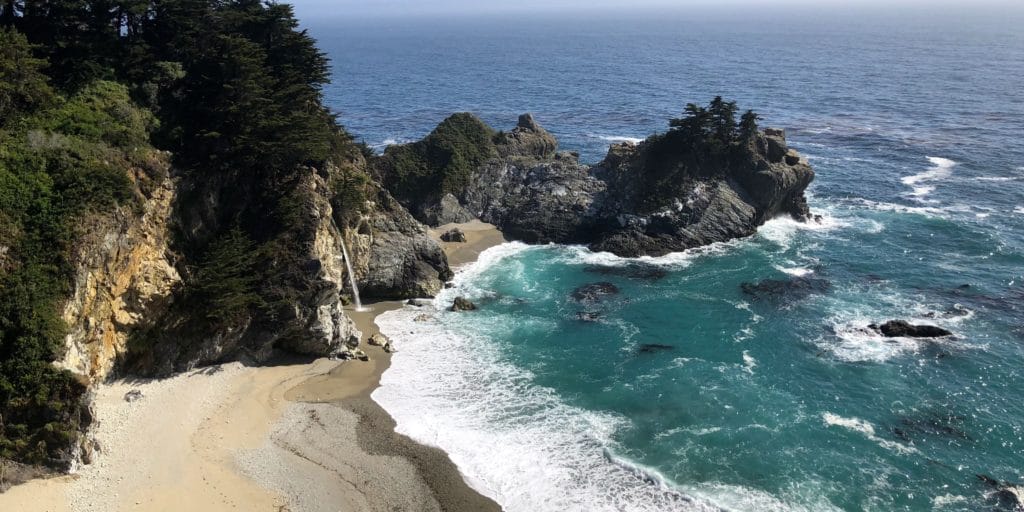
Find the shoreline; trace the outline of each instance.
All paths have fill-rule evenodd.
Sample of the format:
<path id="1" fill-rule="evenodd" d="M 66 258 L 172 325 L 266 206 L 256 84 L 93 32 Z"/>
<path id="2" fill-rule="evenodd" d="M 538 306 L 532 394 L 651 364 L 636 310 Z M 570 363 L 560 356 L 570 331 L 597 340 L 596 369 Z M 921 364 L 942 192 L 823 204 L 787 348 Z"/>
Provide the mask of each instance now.
<path id="1" fill-rule="evenodd" d="M 287 358 L 266 366 L 249 367 L 237 362 L 198 369 L 161 380 L 127 378 L 105 384 L 96 390 L 94 436 L 99 444 L 99 453 L 75 474 L 28 481 L 0 494 L 0 510 L 80 512 L 128 510 L 213 512 L 226 509 L 287 511 L 390 510 L 498 511 L 501 506 L 471 488 L 444 450 L 421 444 L 395 432 L 396 421 L 370 397 L 390 364 L 391 354 L 365 343 L 379 328 L 374 321 L 378 314 L 403 307 L 404 301 L 370 303 L 371 311 L 346 311 L 362 333 L 361 347 L 370 357 L 369 362 Z M 451 227 L 461 227 L 468 237 L 465 243 L 440 242 L 454 269 L 475 261 L 479 253 L 506 240 L 495 227 L 477 221 L 430 230 L 434 239 Z M 140 390 L 143 398 L 129 403 L 124 394 Z"/>

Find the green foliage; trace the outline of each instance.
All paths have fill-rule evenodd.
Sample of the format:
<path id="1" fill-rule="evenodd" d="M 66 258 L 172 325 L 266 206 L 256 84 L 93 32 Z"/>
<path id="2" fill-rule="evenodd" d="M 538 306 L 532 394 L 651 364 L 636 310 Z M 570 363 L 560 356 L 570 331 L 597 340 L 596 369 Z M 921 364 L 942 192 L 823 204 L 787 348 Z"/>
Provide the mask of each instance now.
<path id="1" fill-rule="evenodd" d="M 386 188 L 400 200 L 414 203 L 429 197 L 435 197 L 448 193 L 459 194 L 465 189 L 474 170 L 491 158 L 497 155 L 495 140 L 500 135 L 472 114 L 462 113 L 448 117 L 424 139 L 415 143 L 388 147 L 383 155 L 375 164 Z"/>
<path id="2" fill-rule="evenodd" d="M 727 174 L 739 162 L 748 158 L 752 150 L 751 143 L 758 133 L 758 115 L 749 109 L 736 121 L 737 106 L 735 102 L 727 102 L 717 96 L 705 107 L 690 103 L 685 106 L 683 117 L 669 120 L 670 132 L 649 137 L 641 146 L 639 156 L 634 168 L 644 170 L 643 180 L 637 180 L 633 177 L 623 177 L 627 181 L 617 188 L 631 191 L 633 200 L 642 208 L 653 211 L 664 207 L 686 192 L 696 178 Z"/>
<path id="3" fill-rule="evenodd" d="M 332 205 L 335 210 L 335 216 L 340 225 L 348 225 L 364 212 L 366 203 L 372 193 L 373 185 L 369 176 L 361 170 L 352 168 L 340 169 L 332 175 L 330 185 L 333 192 Z"/>
<path id="4" fill-rule="evenodd" d="M 210 322 L 215 325 L 224 325 L 242 318 L 254 308 L 263 307 L 264 303 L 257 291 L 261 278 L 256 266 L 258 259 L 257 246 L 240 228 L 234 227 L 209 245 L 195 273 L 191 288 L 192 297 Z"/>
<path id="5" fill-rule="evenodd" d="M 0 129 L 23 116 L 52 103 L 54 95 L 42 70 L 45 66 L 45 61 L 34 57 L 31 52 L 32 49 L 24 35 L 12 29 L 0 27 Z"/>
<path id="6" fill-rule="evenodd" d="M 145 143 L 154 124 L 152 116 L 132 106 L 125 87 L 104 81 L 87 87 L 66 102 L 57 97 L 55 107 L 22 119 L 17 130 L 0 134 L 0 244 L 9 247 L 11 263 L 0 267 L 0 375 L 0 457 L 45 464 L 57 464 L 84 419 L 80 397 L 86 388 L 69 373 L 57 369 L 50 364 L 63 348 L 65 327 L 58 308 L 69 292 L 70 256 L 78 223 L 89 213 L 108 210 L 116 205 L 132 205 L 134 195 L 126 169 L 153 150 Z"/>

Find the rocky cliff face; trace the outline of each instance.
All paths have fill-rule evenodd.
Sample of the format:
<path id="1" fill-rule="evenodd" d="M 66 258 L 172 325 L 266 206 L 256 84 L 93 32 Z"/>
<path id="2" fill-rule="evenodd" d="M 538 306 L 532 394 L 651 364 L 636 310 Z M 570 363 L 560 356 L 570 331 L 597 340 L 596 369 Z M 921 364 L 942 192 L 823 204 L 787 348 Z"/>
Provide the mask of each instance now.
<path id="1" fill-rule="evenodd" d="M 56 364 L 82 377 L 84 381 L 95 383 L 106 378 L 126 351 L 129 338 L 133 333 L 150 327 L 170 303 L 174 289 L 180 284 L 181 278 L 174 265 L 174 257 L 169 248 L 168 222 L 175 195 L 174 183 L 167 178 L 145 197 L 140 212 L 130 209 L 120 209 L 111 215 L 95 215 L 84 223 L 80 240 L 72 257 L 75 264 L 73 294 L 64 307 L 63 318 L 67 324 L 66 352 Z"/>
<path id="2" fill-rule="evenodd" d="M 412 211 L 442 212 L 424 221 L 450 221 L 471 215 L 499 226 L 509 237 L 532 243 L 582 243 L 597 251 L 608 251 L 623 256 L 660 255 L 753 234 L 759 225 L 778 215 L 790 215 L 803 221 L 810 216 L 803 193 L 815 174 L 801 155 L 788 148 L 783 130 L 767 129 L 745 145 L 720 154 L 697 158 L 673 146 L 671 135 L 655 136 L 639 144 L 614 144 L 603 161 L 592 167 L 580 164 L 575 154 L 557 151 L 556 140 L 528 115 L 522 116 L 516 129 L 496 141 L 499 155 L 478 168 L 461 194 L 445 197 L 440 203 L 411 206 Z M 657 166 L 668 168 L 673 178 L 671 192 L 649 189 Z M 654 202 L 651 195 L 663 195 Z"/>
<path id="3" fill-rule="evenodd" d="M 175 250 L 173 232 L 187 238 L 218 229 L 226 197 L 260 198 L 253 190 L 238 190 L 233 197 L 208 183 L 199 187 L 186 176 L 166 180 L 143 199 L 141 210 L 127 210 L 96 216 L 85 224 L 73 259 L 76 270 L 72 295 L 64 307 L 64 318 L 69 327 L 64 357 L 58 363 L 93 384 L 102 381 L 119 368 L 133 374 L 158 375 L 237 358 L 257 363 L 270 359 L 278 350 L 315 356 L 330 355 L 347 342 L 357 341 L 361 335 L 343 309 L 352 294 L 342 248 L 346 244 L 363 297 L 386 298 L 424 297 L 436 294 L 451 274 L 441 249 L 427 234 L 426 229 L 375 183 L 367 182 L 365 204 L 345 204 L 335 187 L 337 168 L 304 170 L 291 177 L 277 192 L 295 213 L 292 226 L 271 243 L 283 248 L 264 271 L 276 279 L 268 288 L 278 299 L 274 305 L 227 324 L 213 326 L 204 319 L 202 309 L 190 292 L 190 277 L 198 263 Z M 347 172 L 365 173 L 363 159 L 345 163 Z M 248 209 L 236 203 L 231 209 L 237 217 Z M 188 207 L 182 206 L 181 190 L 191 199 Z"/>

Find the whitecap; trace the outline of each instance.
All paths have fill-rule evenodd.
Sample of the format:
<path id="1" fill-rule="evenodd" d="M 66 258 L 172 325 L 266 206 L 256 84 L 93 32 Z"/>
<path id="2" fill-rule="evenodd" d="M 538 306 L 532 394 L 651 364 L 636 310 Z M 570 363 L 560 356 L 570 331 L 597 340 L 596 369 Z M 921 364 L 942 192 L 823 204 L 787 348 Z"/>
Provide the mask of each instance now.
<path id="1" fill-rule="evenodd" d="M 787 215 L 776 217 L 764 223 L 757 231 L 758 236 L 776 244 L 785 249 L 789 248 L 793 238 L 799 231 L 828 231 L 847 226 L 846 222 L 832 216 L 826 212 L 819 221 L 800 222 Z"/>
<path id="2" fill-rule="evenodd" d="M 780 271 L 786 274 L 796 277 L 805 277 L 809 275 L 814 273 L 815 270 L 804 267 L 787 267 L 776 265 L 775 268 Z"/>
<path id="3" fill-rule="evenodd" d="M 1014 177 L 978 177 L 974 179 L 977 181 L 992 182 L 1000 182 L 1015 181 L 1020 178 Z"/>
<path id="4" fill-rule="evenodd" d="M 757 365 L 757 360 L 750 355 L 748 350 L 742 352 L 744 364 L 744 371 L 752 375 L 754 374 L 754 369 Z"/>
<path id="5" fill-rule="evenodd" d="M 678 269 L 689 267 L 696 258 L 703 256 L 724 254 L 740 243 L 742 240 L 733 240 L 728 242 L 718 242 L 705 246 L 679 252 L 674 252 L 659 256 L 622 257 L 609 252 L 595 252 L 582 245 L 575 245 L 557 246 L 561 253 L 556 260 L 560 263 L 575 265 L 624 266 L 640 263 Z"/>
<path id="6" fill-rule="evenodd" d="M 1017 214 L 1024 214 L 1024 206 L 1018 206 L 1014 208 L 1013 212 Z"/>
<path id="7" fill-rule="evenodd" d="M 870 422 L 856 417 L 850 418 L 843 417 L 830 412 L 826 412 L 821 416 L 826 426 L 838 426 L 856 432 L 863 434 L 866 438 L 885 448 L 902 454 L 913 453 L 917 453 L 916 448 L 893 441 L 885 439 L 879 438 L 876 434 L 874 427 Z"/>
<path id="8" fill-rule="evenodd" d="M 949 177 L 952 173 L 954 168 L 958 163 L 949 159 L 938 157 L 926 157 L 934 165 L 921 173 L 901 178 L 902 183 L 912 187 L 913 191 L 910 195 L 918 199 L 920 199 L 934 191 L 936 187 L 927 183 L 939 181 Z"/>
<path id="9" fill-rule="evenodd" d="M 616 143 L 625 142 L 629 142 L 634 144 L 638 144 L 644 140 L 643 138 L 627 136 L 606 135 L 592 134 L 588 134 L 589 137 L 594 138 L 608 142 Z"/>
<path id="10" fill-rule="evenodd" d="M 932 505 L 934 509 L 943 509 L 947 507 L 955 507 L 959 508 L 970 500 L 967 497 L 960 495 L 947 494 L 934 497 L 932 500 Z"/>

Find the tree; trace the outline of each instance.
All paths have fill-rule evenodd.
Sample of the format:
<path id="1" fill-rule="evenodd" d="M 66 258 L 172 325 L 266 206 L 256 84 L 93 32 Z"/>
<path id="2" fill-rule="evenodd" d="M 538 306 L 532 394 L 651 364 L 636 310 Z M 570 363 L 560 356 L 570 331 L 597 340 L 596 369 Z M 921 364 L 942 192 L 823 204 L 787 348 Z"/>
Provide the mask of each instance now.
<path id="1" fill-rule="evenodd" d="M 0 28 L 0 128 L 18 118 L 53 103 L 55 97 L 42 70 L 46 68 L 46 61 L 32 56 L 32 48 L 23 34 L 11 28 Z"/>
<path id="2" fill-rule="evenodd" d="M 748 142 L 754 138 L 758 133 L 758 128 L 757 121 L 762 118 L 752 110 L 747 110 L 741 117 L 739 125 L 739 134 L 741 142 Z"/>

